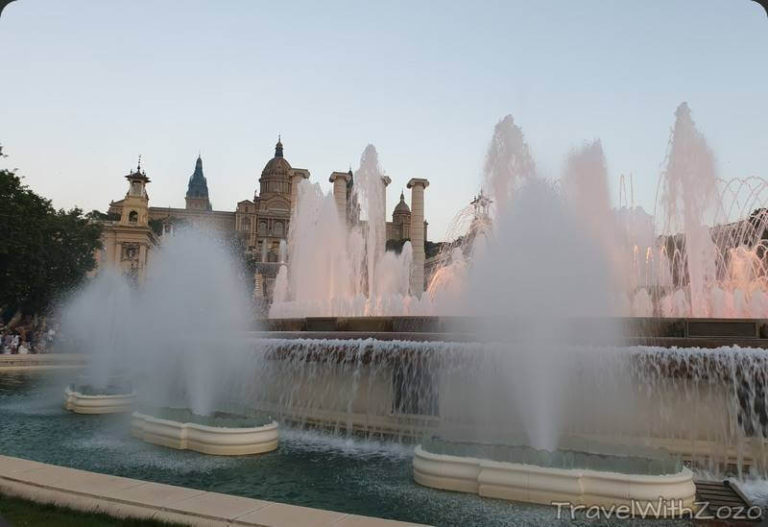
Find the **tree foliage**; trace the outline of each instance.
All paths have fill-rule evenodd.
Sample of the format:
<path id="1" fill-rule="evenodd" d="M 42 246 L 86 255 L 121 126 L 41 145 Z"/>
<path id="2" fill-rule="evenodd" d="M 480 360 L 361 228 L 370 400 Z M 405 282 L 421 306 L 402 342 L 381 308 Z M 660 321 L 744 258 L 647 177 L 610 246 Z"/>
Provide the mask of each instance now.
<path id="1" fill-rule="evenodd" d="M 0 318 L 9 316 L 20 310 L 24 314 L 43 313 L 57 296 L 77 285 L 95 265 L 94 251 L 100 246 L 101 226 L 85 217 L 79 208 L 55 210 L 50 201 L 38 195 L 26 186 L 14 171 L 0 170 Z"/>

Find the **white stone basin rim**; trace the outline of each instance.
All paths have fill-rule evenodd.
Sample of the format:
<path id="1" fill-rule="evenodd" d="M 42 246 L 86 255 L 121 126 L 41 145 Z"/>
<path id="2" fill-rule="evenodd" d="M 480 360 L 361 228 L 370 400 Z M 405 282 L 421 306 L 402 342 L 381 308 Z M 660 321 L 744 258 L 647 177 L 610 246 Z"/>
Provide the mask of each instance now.
<path id="1" fill-rule="evenodd" d="M 88 395 L 82 394 L 67 387 L 65 390 L 65 398 L 66 396 L 65 408 L 70 411 L 81 414 L 100 414 L 121 413 L 131 411 L 135 397 L 135 393 L 104 395 Z"/>
<path id="2" fill-rule="evenodd" d="M 132 435 L 149 443 L 182 450 L 186 449 L 213 455 L 240 455 L 259 454 L 275 450 L 278 446 L 279 435 L 277 422 L 273 421 L 264 426 L 244 428 L 215 427 L 193 423 L 186 423 L 158 418 L 135 411 L 132 416 Z"/>
<path id="3" fill-rule="evenodd" d="M 589 506 L 628 506 L 633 513 L 666 517 L 680 514 L 683 509 L 694 510 L 695 490 L 692 471 L 685 467 L 680 473 L 660 475 L 641 475 L 578 469 L 561 469 L 467 457 L 436 454 L 425 451 L 419 444 L 415 449 L 413 462 L 414 480 L 424 486 L 440 489 L 471 493 L 493 498 L 550 505 L 560 502 Z"/>

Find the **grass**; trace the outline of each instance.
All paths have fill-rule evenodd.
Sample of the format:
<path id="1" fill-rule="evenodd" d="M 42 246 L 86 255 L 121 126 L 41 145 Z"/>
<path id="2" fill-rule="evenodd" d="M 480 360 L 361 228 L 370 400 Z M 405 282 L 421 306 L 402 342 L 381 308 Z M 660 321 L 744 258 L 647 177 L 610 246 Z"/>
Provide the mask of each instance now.
<path id="1" fill-rule="evenodd" d="M 159 527 L 181 527 L 171 524 L 147 520 L 129 519 L 122 519 L 111 517 L 105 514 L 83 512 L 47 504 L 40 504 L 22 499 L 0 496 L 0 526 L 5 525 L 2 520 L 12 527 Z"/>

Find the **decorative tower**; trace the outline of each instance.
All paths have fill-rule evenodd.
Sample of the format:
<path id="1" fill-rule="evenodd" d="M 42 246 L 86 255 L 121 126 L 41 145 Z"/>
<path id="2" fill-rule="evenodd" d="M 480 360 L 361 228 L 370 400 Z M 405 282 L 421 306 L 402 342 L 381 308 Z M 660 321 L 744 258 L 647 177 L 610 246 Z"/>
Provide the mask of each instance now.
<path id="1" fill-rule="evenodd" d="M 149 198 L 145 187 L 150 180 L 141 168 L 141 161 L 139 157 L 139 163 L 136 170 L 125 176 L 129 183 L 128 191 L 121 204 L 120 220 L 116 222 L 109 222 L 105 224 L 102 233 L 102 253 L 98 265 L 107 264 L 119 269 L 133 281 L 139 283 L 143 280 L 144 274 L 148 261 L 150 248 L 154 245 L 155 238 L 149 224 L 148 204 Z"/>
<path id="2" fill-rule="evenodd" d="M 138 227 L 148 227 L 148 203 L 149 199 L 146 189 L 146 185 L 150 180 L 141 168 L 141 160 L 139 156 L 139 162 L 135 171 L 128 174 L 124 177 L 129 181 L 129 188 L 123 202 L 120 224 Z"/>
<path id="3" fill-rule="evenodd" d="M 186 196 L 186 210 L 203 210 L 208 211 L 212 210 L 208 192 L 207 181 L 203 173 L 202 159 L 199 155 L 196 161 L 195 169 L 189 180 Z"/>

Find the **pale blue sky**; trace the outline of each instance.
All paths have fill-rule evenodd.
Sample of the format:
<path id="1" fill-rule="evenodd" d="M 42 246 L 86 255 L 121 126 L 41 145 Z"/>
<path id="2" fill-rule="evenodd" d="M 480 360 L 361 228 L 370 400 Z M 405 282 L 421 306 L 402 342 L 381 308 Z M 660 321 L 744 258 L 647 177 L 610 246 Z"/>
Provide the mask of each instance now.
<path id="1" fill-rule="evenodd" d="M 0 141 L 9 157 L 0 164 L 18 168 L 33 189 L 53 199 L 55 206 L 105 210 L 111 199 L 121 199 L 125 191 L 124 175 L 141 152 L 151 183 L 149 190 L 153 206 L 183 206 L 187 181 L 200 148 L 214 208 L 232 210 L 238 200 L 251 199 L 262 168 L 272 154 L 278 132 L 283 136 L 286 157 L 294 167 L 307 168 L 326 189 L 330 172 L 356 167 L 365 144 L 376 144 L 383 167 L 393 180 L 388 197 L 391 210 L 408 178 L 429 178 L 426 203 L 431 239 L 440 239 L 451 217 L 479 189 L 483 156 L 495 122 L 509 112 L 522 127 L 543 175 L 557 177 L 568 149 L 594 138 L 601 138 L 616 188 L 620 173 L 634 173 L 636 201 L 651 211 L 675 107 L 685 99 L 716 153 L 721 177 L 768 175 L 768 19 L 760 6 L 749 0 L 713 0 L 426 2 L 161 1 L 19 0 L 9 5 L 0 19 Z"/>

